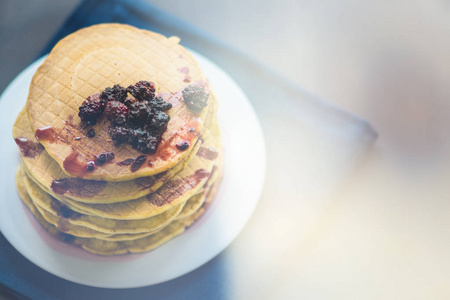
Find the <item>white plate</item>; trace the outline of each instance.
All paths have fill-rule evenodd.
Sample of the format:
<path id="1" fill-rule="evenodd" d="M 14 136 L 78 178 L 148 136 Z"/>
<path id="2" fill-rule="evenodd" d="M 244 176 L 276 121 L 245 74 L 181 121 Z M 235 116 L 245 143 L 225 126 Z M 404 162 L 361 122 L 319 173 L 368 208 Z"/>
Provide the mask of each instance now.
<path id="1" fill-rule="evenodd" d="M 262 131 L 254 111 L 245 94 L 225 72 L 205 57 L 192 51 L 211 83 L 220 103 L 218 115 L 223 137 L 225 163 L 223 180 L 215 200 L 204 216 L 184 233 L 166 244 L 150 252 L 144 254 L 103 257 L 91 254 L 53 239 L 41 228 L 19 199 L 15 185 L 15 172 L 20 162 L 19 151 L 12 137 L 12 127 L 16 117 L 26 101 L 29 84 L 34 73 L 43 60 L 39 59 L 27 68 L 10 84 L 1 97 L 0 104 L 0 229 L 9 242 L 28 259 L 46 271 L 70 281 L 92 286 L 110 288 L 127 288 L 145 286 L 160 283 L 177 277 L 192 271 L 210 260 L 227 247 L 243 228 L 255 208 L 263 186 L 265 170 L 265 148 Z"/>

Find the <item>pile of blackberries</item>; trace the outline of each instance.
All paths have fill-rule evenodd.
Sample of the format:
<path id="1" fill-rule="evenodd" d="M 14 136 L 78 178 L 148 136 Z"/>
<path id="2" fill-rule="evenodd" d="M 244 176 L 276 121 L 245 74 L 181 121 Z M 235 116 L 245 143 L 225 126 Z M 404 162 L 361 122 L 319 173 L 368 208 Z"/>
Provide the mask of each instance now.
<path id="1" fill-rule="evenodd" d="M 111 123 L 109 133 L 116 146 L 126 143 L 130 144 L 134 148 L 144 153 L 152 153 L 156 152 L 157 147 L 161 140 L 162 135 L 166 129 L 170 118 L 165 112 L 171 108 L 173 104 L 165 102 L 162 98 L 155 96 L 155 88 L 154 83 L 146 81 L 140 81 L 126 88 L 116 85 L 107 88 L 99 94 L 95 94 L 88 97 L 79 108 L 79 116 L 84 123 L 89 126 L 95 125 L 97 121 L 104 113 L 106 117 Z M 133 97 L 127 97 L 129 93 Z"/>

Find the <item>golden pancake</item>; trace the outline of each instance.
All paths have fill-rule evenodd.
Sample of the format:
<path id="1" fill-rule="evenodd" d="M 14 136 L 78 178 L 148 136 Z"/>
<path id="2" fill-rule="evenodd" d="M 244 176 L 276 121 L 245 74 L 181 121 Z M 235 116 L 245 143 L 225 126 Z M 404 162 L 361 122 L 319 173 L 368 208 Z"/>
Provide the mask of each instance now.
<path id="1" fill-rule="evenodd" d="M 17 170 L 16 176 L 17 190 L 18 188 L 19 195 L 23 201 L 39 221 L 44 228 L 56 234 L 57 233 L 64 234 L 60 231 L 58 231 L 56 227 L 51 225 L 40 213 L 38 209 L 32 201 L 31 197 L 28 194 L 24 184 L 23 178 L 20 169 Z M 156 232 L 133 234 L 118 234 L 96 237 L 107 241 L 123 241 L 136 239 L 145 237 Z"/>
<path id="2" fill-rule="evenodd" d="M 193 214 L 185 218 L 171 222 L 170 224 L 158 232 L 143 238 L 130 241 L 112 242 L 96 239 L 75 238 L 72 243 L 81 247 L 90 252 L 102 255 L 116 255 L 130 253 L 137 253 L 149 251 L 156 248 L 181 234 L 199 218 L 202 216 L 211 203 L 217 191 L 217 186 L 215 183 L 211 188 L 202 207 Z"/>
<path id="3" fill-rule="evenodd" d="M 69 177 L 63 172 L 58 164 L 49 156 L 45 150 L 36 140 L 30 127 L 26 112 L 22 110 L 15 122 L 13 129 L 13 135 L 21 151 L 21 154 L 27 173 L 38 181 L 47 190 L 51 190 L 53 182 L 64 182 L 65 188 L 61 190 L 65 197 L 79 201 L 98 202 L 107 202 L 111 203 L 118 200 L 123 201 L 144 196 L 157 190 L 161 185 L 183 169 L 190 159 L 194 157 L 202 142 L 198 142 L 192 149 L 192 152 L 171 169 L 153 176 L 143 177 L 128 181 L 114 182 L 85 180 L 85 179 Z"/>
<path id="4" fill-rule="evenodd" d="M 54 200 L 26 176 L 24 176 L 24 181 L 27 191 L 34 203 L 48 222 L 54 225 L 62 231 L 73 235 L 82 236 L 76 233 L 70 225 L 76 225 L 88 229 L 94 230 L 98 233 L 102 233 L 103 236 L 114 234 L 127 234 L 146 233 L 157 230 L 171 222 L 182 210 L 184 202 L 158 215 L 146 219 L 132 220 L 118 220 L 102 218 L 94 216 L 80 214 L 73 211 L 66 207 L 55 199 Z M 90 235 L 85 237 L 95 237 L 95 232 Z M 41 210 L 40 207 L 47 212 L 45 213 Z M 60 228 L 69 228 L 65 230 Z"/>
<path id="5" fill-rule="evenodd" d="M 141 197 L 153 192 L 157 190 L 161 185 L 183 169 L 186 165 L 195 155 L 202 142 L 198 141 L 190 153 L 171 169 L 153 176 L 138 178 L 128 181 L 115 182 L 99 181 L 91 181 L 79 178 L 73 178 L 69 177 L 63 172 L 58 164 L 50 157 L 42 146 L 38 143 L 30 126 L 25 110 L 22 110 L 17 118 L 13 128 L 13 136 L 20 149 L 27 173 L 38 181 L 45 191 L 50 192 L 53 182 L 64 182 L 64 189 L 59 189 L 67 198 L 90 203 L 112 203 L 118 201 L 124 201 Z M 209 127 L 215 118 L 215 114 L 217 107 L 217 101 L 214 100 L 207 118 L 204 125 Z M 207 131 L 201 135 L 208 135 Z"/>
<path id="6" fill-rule="evenodd" d="M 144 196 L 157 190 L 161 185 L 183 169 L 190 159 L 194 157 L 201 144 L 199 141 L 192 149 L 193 151 L 172 168 L 164 172 L 152 176 L 137 178 L 133 180 L 117 182 L 95 181 L 69 177 L 63 172 L 58 164 L 47 153 L 40 145 L 34 137 L 24 110 L 19 115 L 13 128 L 13 135 L 21 149 L 21 153 L 27 173 L 38 181 L 47 191 L 51 189 L 53 182 L 64 182 L 65 186 L 61 191 L 65 197 L 78 201 L 82 200 L 90 202 L 106 202 L 111 203 L 118 200 L 124 201 Z"/>
<path id="7" fill-rule="evenodd" d="M 57 228 L 46 221 L 31 200 L 21 179 L 20 170 L 17 171 L 16 178 L 17 188 L 20 196 L 23 201 L 37 220 L 49 234 L 58 239 L 78 246 L 90 252 L 102 255 L 113 255 L 131 253 L 136 253 L 148 251 L 157 247 L 185 231 L 185 229 L 198 219 L 208 207 L 216 194 L 218 186 L 218 182 L 214 183 L 210 188 L 205 202 L 200 209 L 188 217 L 183 219 L 174 221 L 170 224 L 155 234 L 151 234 L 145 237 L 133 240 L 115 241 L 81 238 L 60 232 Z"/>
<path id="8" fill-rule="evenodd" d="M 22 163 L 16 174 L 18 192 L 24 202 L 39 223 L 55 238 L 100 255 L 113 255 L 149 251 L 179 235 L 202 215 L 210 204 L 218 188 L 223 167 L 223 158 L 220 131 L 217 119 L 217 100 L 194 57 L 181 46 L 177 37 L 168 38 L 156 33 L 121 24 L 100 24 L 77 31 L 59 42 L 33 76 L 26 105 L 14 124 L 13 135 L 21 153 Z"/>
<path id="9" fill-rule="evenodd" d="M 206 198 L 206 195 L 209 193 L 210 187 L 214 185 L 222 175 L 223 163 L 220 155 L 218 160 L 219 160 L 218 164 L 214 167 L 210 176 L 207 181 L 204 185 L 201 192 L 187 200 L 181 212 L 177 215 L 175 219 L 182 219 L 187 217 L 191 215 L 197 211 L 203 204 Z"/>
<path id="10" fill-rule="evenodd" d="M 159 189 L 155 192 L 149 195 L 132 200 L 107 204 L 90 204 L 72 200 L 56 194 L 51 191 L 45 191 L 66 205 L 71 209 L 79 213 L 111 219 L 125 220 L 142 219 L 148 218 L 162 213 L 167 210 L 184 202 L 192 196 L 198 193 L 208 178 L 217 160 L 218 151 L 216 149 L 221 149 L 220 133 L 216 122 L 207 138 L 203 141 L 202 152 L 195 156 L 183 170 L 167 182 Z M 34 177 L 28 176 L 43 189 L 44 189 Z M 204 155 L 205 152 L 215 154 L 212 156 Z"/>
<path id="11" fill-rule="evenodd" d="M 182 99 L 182 91 L 187 85 L 186 69 L 189 73 L 188 84 L 197 84 L 207 89 L 206 80 L 193 56 L 180 45 L 177 37 L 167 38 L 159 34 L 120 24 L 101 24 L 82 29 L 66 37 L 57 44 L 34 75 L 30 87 L 26 108 L 33 131 L 39 130 L 41 137 L 40 141 L 50 155 L 68 175 L 85 179 L 115 181 L 123 181 L 161 173 L 173 167 L 190 152 L 181 150 L 175 145 L 182 141 L 188 141 L 191 147 L 195 144 L 202 129 L 208 109 L 204 109 L 199 113 L 195 113 L 186 106 Z M 93 126 L 95 137 L 89 139 L 78 115 L 78 109 L 86 98 L 116 84 L 126 87 L 142 80 L 155 82 L 156 93 L 174 106 L 167 111 L 171 119 L 156 152 L 147 156 L 145 163 L 137 170 L 133 172 L 129 166 L 107 163 L 87 172 L 75 166 L 84 166 L 97 155 L 106 152 L 113 152 L 117 162 L 138 158 L 143 154 L 126 143 L 116 147 L 109 136 L 107 123 L 102 121 Z"/>
<path id="12" fill-rule="evenodd" d="M 59 231 L 54 226 L 50 224 L 45 220 L 37 209 L 34 205 L 29 195 L 28 194 L 23 181 L 21 171 L 19 168 L 16 172 L 16 185 L 18 193 L 22 201 L 27 207 L 37 220 L 51 235 L 56 237 L 57 234 L 58 236 Z"/>

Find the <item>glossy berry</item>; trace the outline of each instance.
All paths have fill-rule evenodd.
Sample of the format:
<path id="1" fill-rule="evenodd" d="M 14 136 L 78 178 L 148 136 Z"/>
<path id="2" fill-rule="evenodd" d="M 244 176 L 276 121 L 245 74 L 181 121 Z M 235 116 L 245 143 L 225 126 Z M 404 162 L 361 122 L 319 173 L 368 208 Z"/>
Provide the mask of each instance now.
<path id="1" fill-rule="evenodd" d="M 128 92 L 132 95 L 138 100 L 140 101 L 144 101 L 144 100 L 148 101 L 152 100 L 155 96 L 155 86 L 153 82 L 144 81 L 140 81 L 135 84 L 136 85 L 131 85 L 127 88 L 127 92 Z"/>
<path id="2" fill-rule="evenodd" d="M 150 135 L 148 130 L 139 128 L 137 128 L 130 131 L 130 143 L 133 148 L 138 150 L 144 153 L 155 153 L 160 140 L 157 136 Z"/>
<path id="3" fill-rule="evenodd" d="M 176 145 L 176 146 L 179 150 L 184 151 L 188 149 L 190 145 L 190 142 L 186 140 L 185 140 L 178 142 Z"/>
<path id="4" fill-rule="evenodd" d="M 198 86 L 193 85 L 189 85 L 182 91 L 183 97 L 183 99 L 188 108 L 193 111 L 199 113 L 207 106 L 207 102 L 209 95 L 209 93 L 202 88 Z"/>
<path id="5" fill-rule="evenodd" d="M 128 107 L 130 107 L 130 105 L 137 101 L 137 100 L 131 97 L 128 97 L 128 99 L 127 97 L 123 103 Z"/>
<path id="6" fill-rule="evenodd" d="M 170 116 L 165 113 L 161 111 L 155 111 L 150 121 L 150 125 L 149 130 L 155 135 L 162 135 L 162 133 L 166 130 L 168 122 L 169 122 L 170 118 Z"/>
<path id="7" fill-rule="evenodd" d="M 126 123 L 128 115 L 129 109 L 126 105 L 118 101 L 111 101 L 106 104 L 106 106 L 104 112 L 108 120 L 112 122 L 113 124 L 118 125 L 123 125 Z"/>
<path id="8" fill-rule="evenodd" d="M 97 120 L 102 114 L 105 107 L 105 104 L 100 100 L 99 95 L 100 94 L 95 94 L 90 96 L 82 103 L 83 104 L 79 107 L 79 111 L 78 115 L 81 119 L 82 121 L 91 126 L 96 124 Z"/>
<path id="9" fill-rule="evenodd" d="M 135 161 L 132 163 L 131 167 L 131 171 L 134 172 L 138 170 L 146 160 L 148 156 L 142 155 L 138 157 L 137 157 Z"/>
<path id="10" fill-rule="evenodd" d="M 102 165 L 113 160 L 115 156 L 113 152 L 104 152 L 99 155 L 95 156 L 96 164 L 98 165 Z"/>
<path id="11" fill-rule="evenodd" d="M 88 130 L 87 135 L 88 138 L 92 138 L 95 137 L 95 131 L 93 129 L 89 129 L 91 130 Z"/>
<path id="12" fill-rule="evenodd" d="M 100 99 L 106 104 L 107 102 L 114 101 L 124 102 L 127 96 L 127 90 L 123 87 L 119 85 L 115 85 L 111 88 L 112 87 L 107 87 L 100 95 Z"/>
<path id="13" fill-rule="evenodd" d="M 129 138 L 129 130 L 127 127 L 115 126 L 111 126 L 109 130 L 109 133 L 111 138 L 116 146 L 118 146 L 124 143 L 127 143 Z"/>
<path id="14" fill-rule="evenodd" d="M 94 161 L 90 161 L 86 163 L 86 169 L 88 172 L 92 172 L 95 168 L 95 163 Z"/>
<path id="15" fill-rule="evenodd" d="M 161 97 L 155 97 L 151 102 L 151 104 L 152 108 L 164 111 L 170 110 L 168 109 L 172 108 L 172 104 L 164 101 Z"/>
<path id="16" fill-rule="evenodd" d="M 104 113 L 106 118 L 111 124 L 109 130 L 109 134 L 115 145 L 118 146 L 125 143 L 129 144 L 134 148 L 144 153 L 154 153 L 156 150 L 169 121 L 171 116 L 164 112 L 172 108 L 172 104 L 165 102 L 163 98 L 159 97 L 155 97 L 155 87 L 154 83 L 146 81 L 140 81 L 126 89 L 118 85 L 106 88 L 102 93 L 93 95 L 87 98 L 79 108 L 80 111 L 79 116 L 87 125 L 95 125 L 99 117 Z M 107 155 L 104 153 L 95 156 L 95 161 L 88 162 L 86 168 L 88 171 L 92 171 L 96 165 L 102 165 L 110 161 L 114 158 L 114 154 Z M 95 130 L 91 129 L 87 132 L 87 136 L 91 138 L 95 136 Z M 129 92 L 132 96 L 127 97 Z"/>
<path id="17" fill-rule="evenodd" d="M 131 125 L 136 126 L 144 126 L 147 121 L 149 120 L 151 112 L 151 110 L 147 102 L 140 101 L 136 101 L 129 106 L 129 121 Z"/>

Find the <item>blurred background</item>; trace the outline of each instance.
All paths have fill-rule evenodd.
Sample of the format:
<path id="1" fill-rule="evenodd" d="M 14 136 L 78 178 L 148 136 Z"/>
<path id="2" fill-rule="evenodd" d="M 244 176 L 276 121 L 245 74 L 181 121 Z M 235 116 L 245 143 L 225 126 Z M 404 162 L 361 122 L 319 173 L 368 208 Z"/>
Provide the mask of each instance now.
<path id="1" fill-rule="evenodd" d="M 450 190 L 449 185 L 450 149 L 450 0 L 384 0 L 372 1 L 292 0 L 262 1 L 152 0 L 154 4 L 176 15 L 264 63 L 277 72 L 314 94 L 370 122 L 379 133 L 379 138 L 369 158 L 347 182 L 338 199 L 324 213 L 320 223 L 301 249 L 303 253 L 293 267 L 282 266 L 280 270 L 295 271 L 295 275 L 270 295 L 292 300 L 300 295 L 307 299 L 450 299 Z M 32 61 L 79 2 L 75 0 L 56 1 L 0 0 L 0 92 L 24 68 Z"/>

